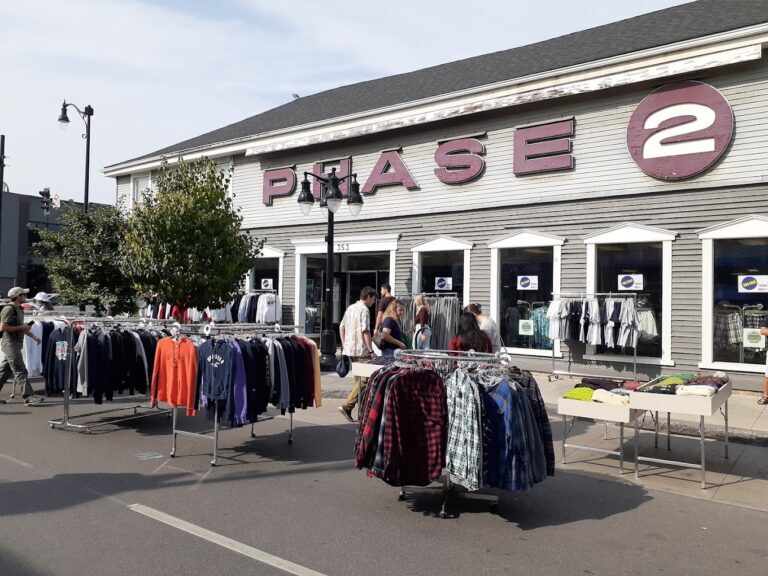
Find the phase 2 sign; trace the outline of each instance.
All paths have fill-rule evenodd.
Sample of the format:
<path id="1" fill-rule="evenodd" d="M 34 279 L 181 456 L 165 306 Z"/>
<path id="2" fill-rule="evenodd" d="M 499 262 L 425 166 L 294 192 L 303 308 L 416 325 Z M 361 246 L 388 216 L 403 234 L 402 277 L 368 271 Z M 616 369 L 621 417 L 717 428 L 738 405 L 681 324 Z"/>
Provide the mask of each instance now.
<path id="1" fill-rule="evenodd" d="M 724 154 L 733 137 L 734 121 L 732 108 L 723 95 L 710 85 L 694 81 L 687 81 L 666 85 L 656 90 L 641 101 L 631 116 L 627 129 L 627 144 L 630 155 L 643 172 L 657 179 L 668 181 L 677 181 L 693 177 L 708 169 Z"/>

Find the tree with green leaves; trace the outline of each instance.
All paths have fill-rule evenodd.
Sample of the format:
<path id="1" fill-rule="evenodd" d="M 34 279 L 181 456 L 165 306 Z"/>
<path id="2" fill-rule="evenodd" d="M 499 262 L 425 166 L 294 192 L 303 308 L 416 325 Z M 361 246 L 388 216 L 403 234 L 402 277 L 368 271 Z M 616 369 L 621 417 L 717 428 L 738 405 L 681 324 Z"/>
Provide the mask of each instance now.
<path id="1" fill-rule="evenodd" d="M 121 246 L 126 230 L 126 219 L 117 208 L 110 206 L 93 206 L 86 214 L 80 206 L 70 201 L 63 205 L 59 221 L 60 229 L 56 231 L 38 229 L 40 240 L 34 245 L 36 252 L 42 256 L 54 289 L 64 302 L 77 306 L 94 305 L 98 314 L 108 310 L 111 314 L 130 313 L 136 310 L 135 292 L 130 281 L 123 273 L 120 263 Z"/>
<path id="2" fill-rule="evenodd" d="M 244 276 L 254 265 L 264 241 L 241 232 L 242 217 L 234 207 L 229 192 L 231 173 L 221 173 L 214 161 L 203 158 L 187 163 L 180 158 L 178 164 L 171 167 L 165 161 L 153 179 L 155 190 L 145 192 L 142 201 L 128 219 L 122 258 L 124 271 L 130 277 L 138 291 L 147 297 L 154 296 L 160 301 L 201 309 L 208 306 L 219 307 L 233 299 L 242 286 Z"/>

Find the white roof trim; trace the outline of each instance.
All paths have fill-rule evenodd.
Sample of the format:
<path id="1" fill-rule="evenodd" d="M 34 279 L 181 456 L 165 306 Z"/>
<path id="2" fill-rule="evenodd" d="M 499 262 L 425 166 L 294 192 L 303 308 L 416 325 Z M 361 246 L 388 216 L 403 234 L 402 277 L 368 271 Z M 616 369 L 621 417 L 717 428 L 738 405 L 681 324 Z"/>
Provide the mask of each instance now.
<path id="1" fill-rule="evenodd" d="M 757 215 L 750 215 L 699 230 L 697 233 L 700 239 L 718 239 L 741 238 L 759 238 L 768 237 L 768 217 Z"/>
<path id="2" fill-rule="evenodd" d="M 446 251 L 471 250 L 474 245 L 473 243 L 464 241 L 441 235 L 430 240 L 416 245 L 411 248 L 411 252 L 439 252 Z"/>
<path id="3" fill-rule="evenodd" d="M 584 237 L 584 244 L 631 243 L 669 241 L 674 240 L 679 234 L 663 229 L 629 222 L 625 222 L 616 226 L 589 235 Z"/>
<path id="4" fill-rule="evenodd" d="M 280 258 L 284 257 L 285 253 L 283 250 L 273 248 L 266 245 L 262 247 L 260 257 L 263 258 Z"/>
<path id="5" fill-rule="evenodd" d="M 761 24 L 603 59 L 440 95 L 377 109 L 364 111 L 344 117 L 338 117 L 188 149 L 171 152 L 164 155 L 121 162 L 104 167 L 101 171 L 109 178 L 156 167 L 166 155 L 170 160 L 181 155 L 190 160 L 204 155 L 235 154 L 244 152 L 250 155 L 333 141 L 348 138 L 350 124 L 366 124 L 370 133 L 389 129 L 382 120 L 383 115 L 393 112 L 396 118 L 402 118 L 406 109 L 416 108 L 414 114 L 426 116 L 420 108 L 432 105 L 437 107 L 452 100 L 467 98 L 476 105 L 481 94 L 494 94 L 503 89 L 527 95 L 535 85 L 543 94 L 564 94 L 563 85 L 584 83 L 586 75 L 595 76 L 595 87 L 582 88 L 581 92 L 606 89 L 607 69 L 615 67 L 616 85 L 623 85 L 655 78 L 664 78 L 689 71 L 707 69 L 761 58 L 761 44 L 767 40 L 768 24 Z M 496 100 L 502 99 L 493 108 L 519 105 L 533 99 L 529 95 L 522 101 L 509 97 L 500 99 L 497 94 Z M 307 142 L 312 131 L 324 134 L 317 141 Z M 420 123 L 441 120 L 443 117 L 425 118 Z M 643 60 L 647 60 L 648 69 L 643 69 Z M 673 64 L 679 62 L 682 68 L 678 69 Z M 382 124 L 376 131 L 370 128 Z M 553 97 L 545 96 L 536 101 Z"/>
<path id="6" fill-rule="evenodd" d="M 563 237 L 528 229 L 524 229 L 502 237 L 494 239 L 488 243 L 488 247 L 493 249 L 504 248 L 531 247 L 550 246 L 562 246 L 566 239 Z"/>

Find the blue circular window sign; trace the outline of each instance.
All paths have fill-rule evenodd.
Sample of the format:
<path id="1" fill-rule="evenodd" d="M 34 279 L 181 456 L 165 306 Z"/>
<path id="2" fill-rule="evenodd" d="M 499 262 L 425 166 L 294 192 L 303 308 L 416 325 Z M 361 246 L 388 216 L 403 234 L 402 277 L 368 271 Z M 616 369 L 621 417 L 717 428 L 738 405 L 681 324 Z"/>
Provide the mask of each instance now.
<path id="1" fill-rule="evenodd" d="M 747 276 L 742 279 L 742 288 L 746 290 L 751 291 L 756 289 L 758 285 L 757 279 L 751 276 Z"/>
<path id="2" fill-rule="evenodd" d="M 520 280 L 520 286 L 524 288 L 526 288 L 530 286 L 531 282 L 530 278 L 526 277 L 522 277 Z"/>
<path id="3" fill-rule="evenodd" d="M 628 275 L 623 277 L 622 276 L 621 283 L 622 287 L 626 288 L 630 288 L 634 285 L 635 281 L 633 277 Z"/>

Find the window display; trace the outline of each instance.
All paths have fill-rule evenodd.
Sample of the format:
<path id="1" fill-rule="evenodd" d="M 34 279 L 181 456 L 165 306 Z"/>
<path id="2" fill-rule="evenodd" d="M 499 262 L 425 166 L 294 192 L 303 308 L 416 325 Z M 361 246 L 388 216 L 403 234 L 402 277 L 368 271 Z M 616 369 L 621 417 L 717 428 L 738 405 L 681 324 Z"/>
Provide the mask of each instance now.
<path id="1" fill-rule="evenodd" d="M 499 328 L 504 347 L 522 348 L 538 350 L 551 350 L 552 342 L 548 337 L 549 323 L 547 316 L 547 307 L 553 291 L 553 247 L 529 247 L 527 248 L 499 249 Z"/>
<path id="2" fill-rule="evenodd" d="M 661 242 L 638 243 L 597 244 L 596 251 L 597 292 L 624 294 L 635 291 L 638 295 L 636 311 L 639 334 L 637 356 L 643 357 L 662 358 L 661 338 L 662 316 L 662 275 L 663 251 Z M 597 353 L 633 355 L 634 349 L 627 347 L 616 349 L 597 346 Z"/>
<path id="3" fill-rule="evenodd" d="M 255 264 L 251 271 L 251 282 L 250 287 L 253 289 L 270 289 L 279 290 L 279 258 L 266 257 L 257 259 Z"/>
<path id="4" fill-rule="evenodd" d="M 766 338 L 759 334 L 759 328 L 768 326 L 768 238 L 745 238 L 741 239 L 719 239 L 714 241 L 714 267 L 713 357 L 714 361 L 754 364 L 764 364 L 766 360 Z"/>
<path id="5" fill-rule="evenodd" d="M 461 296 L 464 290 L 464 251 L 458 251 L 430 252 L 425 252 L 421 254 L 420 276 L 422 292 L 446 292 L 455 293 Z"/>

